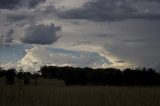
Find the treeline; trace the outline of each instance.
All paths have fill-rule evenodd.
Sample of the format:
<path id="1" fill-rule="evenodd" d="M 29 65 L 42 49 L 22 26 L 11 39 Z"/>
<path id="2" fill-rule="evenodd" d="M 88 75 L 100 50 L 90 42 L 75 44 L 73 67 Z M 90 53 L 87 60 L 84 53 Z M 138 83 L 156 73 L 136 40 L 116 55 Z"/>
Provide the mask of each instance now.
<path id="1" fill-rule="evenodd" d="M 122 70 L 113 68 L 102 69 L 82 68 L 65 67 L 47 66 L 42 66 L 38 72 L 39 73 L 32 73 L 34 74 L 27 72 L 23 72 L 23 70 L 22 68 L 19 72 L 15 69 L 11 69 L 5 70 L 2 68 L 0 68 L 0 78 L 4 77 L 6 80 L 6 84 L 11 85 L 15 84 L 15 78 L 17 78 L 23 81 L 25 85 L 29 85 L 30 84 L 30 80 L 34 80 L 34 84 L 37 84 L 38 82 L 38 78 L 40 77 L 46 79 L 57 79 L 62 80 L 64 81 L 66 85 L 93 85 L 98 86 L 96 85 L 101 85 L 106 86 L 104 85 L 115 86 L 159 86 L 160 84 L 160 74 L 155 72 L 155 70 L 150 68 L 149 69 L 145 68 L 140 69 L 126 69 Z"/>
<path id="2" fill-rule="evenodd" d="M 40 76 L 41 75 L 37 73 L 33 73 L 33 74 L 29 72 L 23 72 L 22 70 L 18 71 L 17 70 L 13 68 L 6 70 L 0 67 L 0 78 L 5 78 L 6 80 L 6 84 L 9 85 L 14 85 L 15 83 L 15 78 L 20 79 L 18 80 L 23 80 L 24 84 L 25 85 L 29 85 L 30 84 L 30 80 L 34 80 L 34 84 L 37 85 L 38 83 L 38 79 Z"/>
<path id="3" fill-rule="evenodd" d="M 60 80 L 64 80 L 65 84 L 68 85 L 101 85 L 120 86 L 156 86 L 160 85 L 160 74 L 155 72 L 155 70 L 150 68 L 148 69 L 145 68 L 141 69 L 129 69 L 129 68 L 122 71 L 119 69 L 112 68 L 102 69 L 83 68 L 64 67 L 47 66 L 43 66 L 40 70 L 41 74 L 41 77 L 50 79 L 54 79 L 55 78 Z"/>

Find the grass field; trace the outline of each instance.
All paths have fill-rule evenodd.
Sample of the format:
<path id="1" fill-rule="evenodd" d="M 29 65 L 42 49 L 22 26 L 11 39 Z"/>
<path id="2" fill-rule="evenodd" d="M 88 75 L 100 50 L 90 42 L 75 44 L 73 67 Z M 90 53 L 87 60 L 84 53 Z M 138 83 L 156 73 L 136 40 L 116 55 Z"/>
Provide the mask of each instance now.
<path id="1" fill-rule="evenodd" d="M 117 87 L 99 86 L 95 87 L 91 86 L 66 86 L 60 81 L 49 80 L 51 81 L 43 80 L 41 80 L 37 86 L 34 85 L 24 86 L 22 84 L 18 84 L 11 86 L 9 86 L 1 84 L 0 87 L 0 106 L 160 106 L 160 87 Z"/>

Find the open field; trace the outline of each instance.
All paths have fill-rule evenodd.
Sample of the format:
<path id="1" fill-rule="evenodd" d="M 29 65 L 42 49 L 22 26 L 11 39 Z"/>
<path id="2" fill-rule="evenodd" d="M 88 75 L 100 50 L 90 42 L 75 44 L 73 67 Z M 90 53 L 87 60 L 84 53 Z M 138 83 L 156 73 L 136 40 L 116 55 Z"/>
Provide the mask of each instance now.
<path id="1" fill-rule="evenodd" d="M 60 81 L 49 80 L 51 81 L 43 80 L 41 80 L 37 86 L 33 85 L 25 86 L 21 84 L 17 84 L 12 86 L 3 85 L 0 85 L 0 106 L 160 106 L 160 87 L 118 87 L 98 86 L 97 87 L 91 86 L 66 86 Z"/>

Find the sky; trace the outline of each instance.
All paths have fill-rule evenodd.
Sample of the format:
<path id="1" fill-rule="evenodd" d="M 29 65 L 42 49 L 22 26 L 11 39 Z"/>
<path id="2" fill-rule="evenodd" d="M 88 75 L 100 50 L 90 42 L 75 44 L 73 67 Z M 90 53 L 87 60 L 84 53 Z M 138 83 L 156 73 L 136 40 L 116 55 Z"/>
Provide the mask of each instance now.
<path id="1" fill-rule="evenodd" d="M 0 0 L 0 66 L 7 68 L 13 67 L 17 69 L 21 67 L 26 71 L 32 71 L 38 70 L 40 66 L 47 65 L 66 66 L 81 67 L 104 68 L 118 68 L 122 69 L 127 68 L 143 67 L 154 68 L 158 71 L 160 71 L 160 6 L 160 0 Z"/>

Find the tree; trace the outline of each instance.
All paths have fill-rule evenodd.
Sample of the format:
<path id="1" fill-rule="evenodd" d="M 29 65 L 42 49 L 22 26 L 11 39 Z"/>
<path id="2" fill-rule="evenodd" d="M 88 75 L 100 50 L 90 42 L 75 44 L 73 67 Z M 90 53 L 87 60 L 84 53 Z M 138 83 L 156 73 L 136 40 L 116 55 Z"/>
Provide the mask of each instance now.
<path id="1" fill-rule="evenodd" d="M 35 73 L 32 75 L 33 81 L 34 79 L 34 84 L 37 85 L 38 85 L 38 78 L 41 76 L 37 73 Z"/>
<path id="2" fill-rule="evenodd" d="M 6 78 L 6 84 L 9 85 L 14 85 L 15 81 L 15 79 L 14 79 L 16 75 L 16 70 L 12 68 L 12 69 L 7 70 L 5 74 Z"/>
<path id="3" fill-rule="evenodd" d="M 29 85 L 30 83 L 30 81 L 31 73 L 27 72 L 26 71 L 23 75 L 24 85 Z"/>
<path id="4" fill-rule="evenodd" d="M 0 67 L 0 77 L 4 77 L 5 75 L 5 69 L 4 71 L 2 67 Z"/>

